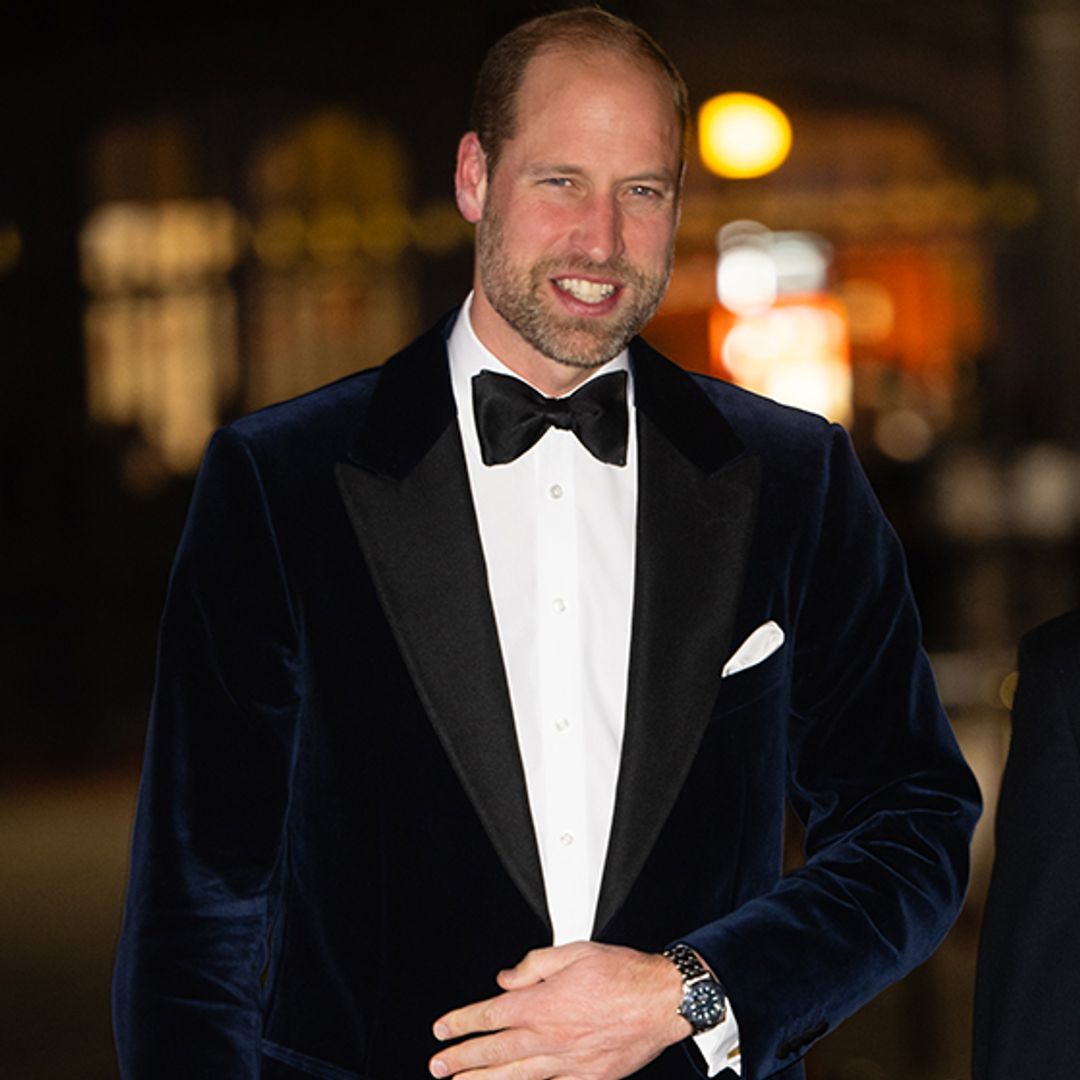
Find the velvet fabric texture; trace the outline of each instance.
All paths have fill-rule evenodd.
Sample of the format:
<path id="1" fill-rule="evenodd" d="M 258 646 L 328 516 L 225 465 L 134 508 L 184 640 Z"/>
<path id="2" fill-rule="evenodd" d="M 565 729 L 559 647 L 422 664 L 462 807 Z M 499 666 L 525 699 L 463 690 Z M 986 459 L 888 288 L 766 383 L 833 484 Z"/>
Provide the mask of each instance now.
<path id="1" fill-rule="evenodd" d="M 495 993 L 494 973 L 551 940 L 542 879 L 447 369 L 444 337 L 453 316 L 383 366 L 241 420 L 215 435 L 201 471 L 169 587 L 114 990 L 116 1039 L 125 1078 L 292 1078 L 395 1080 L 426 1075 L 433 1020 L 445 1010 Z M 978 795 L 936 697 L 899 548 L 840 429 L 715 381 L 686 374 L 638 340 L 632 346 L 639 443 L 639 524 L 627 718 L 614 819 L 593 937 L 656 952 L 677 939 L 693 944 L 725 983 L 740 1023 L 744 1078 L 799 1077 L 806 1047 L 930 953 L 951 924 L 962 898 Z M 774 619 L 787 642 L 764 662 L 721 680 L 723 663 L 756 627 Z M 784 797 L 807 825 L 807 866 L 781 879 Z M 657 1080 L 700 1076 L 693 1054 L 675 1046 L 639 1074 Z"/>
<path id="2" fill-rule="evenodd" d="M 1022 638 L 1019 653 L 1019 681 L 1013 709 L 1013 733 L 999 800 L 996 827 L 997 848 L 983 925 L 976 979 L 973 1061 L 973 1080 L 1014 1080 L 1019 1077 L 1037 1077 L 1041 1080 L 1074 1080 L 1080 1071 L 1080 1027 L 1077 1004 L 1080 999 L 1080 610 L 1048 621 Z"/>

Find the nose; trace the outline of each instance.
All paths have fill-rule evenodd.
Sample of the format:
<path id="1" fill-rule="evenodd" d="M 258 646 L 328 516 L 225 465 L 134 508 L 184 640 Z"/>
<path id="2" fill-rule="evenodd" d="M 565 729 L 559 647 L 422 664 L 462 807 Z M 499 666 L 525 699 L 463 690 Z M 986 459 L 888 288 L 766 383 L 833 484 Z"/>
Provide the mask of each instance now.
<path id="1" fill-rule="evenodd" d="M 613 257 L 621 254 L 623 249 L 621 215 L 616 201 L 610 196 L 596 194 L 581 205 L 573 236 L 574 248 L 595 263 L 604 263 Z"/>

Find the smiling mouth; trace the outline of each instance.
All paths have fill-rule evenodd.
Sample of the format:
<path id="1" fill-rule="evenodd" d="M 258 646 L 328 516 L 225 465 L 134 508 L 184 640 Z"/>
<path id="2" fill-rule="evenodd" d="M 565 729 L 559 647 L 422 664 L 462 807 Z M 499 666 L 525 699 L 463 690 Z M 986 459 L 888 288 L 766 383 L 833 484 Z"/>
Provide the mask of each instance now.
<path id="1" fill-rule="evenodd" d="M 597 282 L 579 278 L 570 277 L 554 278 L 554 283 L 559 289 L 580 302 L 587 304 L 599 304 L 611 298 L 618 290 L 618 286 L 611 283 Z"/>

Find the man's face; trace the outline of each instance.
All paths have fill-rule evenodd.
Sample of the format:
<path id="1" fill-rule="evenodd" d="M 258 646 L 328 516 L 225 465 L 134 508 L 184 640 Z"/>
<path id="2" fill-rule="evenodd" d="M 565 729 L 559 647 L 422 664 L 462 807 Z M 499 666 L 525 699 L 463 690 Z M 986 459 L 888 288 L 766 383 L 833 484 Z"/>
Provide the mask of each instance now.
<path id="1" fill-rule="evenodd" d="M 477 223 L 477 279 L 472 321 L 482 341 L 508 364 L 529 378 L 544 370 L 561 384 L 580 382 L 590 370 L 615 356 L 652 316 L 666 288 L 672 266 L 680 164 L 678 117 L 659 76 L 617 53 L 587 54 L 565 50 L 538 54 L 528 65 L 517 99 L 517 135 L 505 143 L 495 170 L 481 184 L 482 206 Z M 552 373 L 551 363 L 564 367 Z"/>

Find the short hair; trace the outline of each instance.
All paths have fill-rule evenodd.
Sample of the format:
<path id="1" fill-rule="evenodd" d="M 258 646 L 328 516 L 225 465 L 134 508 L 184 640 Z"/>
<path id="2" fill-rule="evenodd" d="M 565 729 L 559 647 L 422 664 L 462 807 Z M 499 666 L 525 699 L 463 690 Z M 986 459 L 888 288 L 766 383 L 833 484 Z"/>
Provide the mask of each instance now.
<path id="1" fill-rule="evenodd" d="M 517 96 L 528 64 L 538 54 L 563 48 L 578 51 L 617 52 L 652 68 L 668 83 L 680 127 L 680 160 L 685 160 L 690 119 L 686 84 L 677 68 L 654 38 L 639 26 L 597 7 L 579 7 L 537 17 L 516 27 L 494 43 L 485 56 L 477 77 L 470 117 L 471 128 L 476 132 L 485 155 L 489 172 L 494 170 L 505 142 L 517 134 Z"/>

